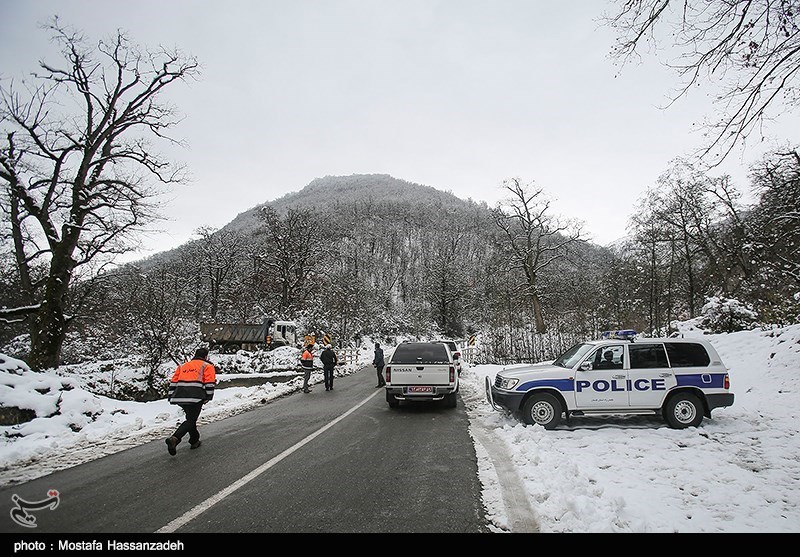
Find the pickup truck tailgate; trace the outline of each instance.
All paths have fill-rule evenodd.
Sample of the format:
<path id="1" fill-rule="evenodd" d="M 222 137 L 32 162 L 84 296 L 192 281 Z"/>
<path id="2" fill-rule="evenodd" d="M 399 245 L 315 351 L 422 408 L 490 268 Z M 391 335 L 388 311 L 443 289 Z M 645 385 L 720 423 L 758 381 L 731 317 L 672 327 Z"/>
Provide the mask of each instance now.
<path id="1" fill-rule="evenodd" d="M 398 364 L 394 365 L 390 365 L 391 375 L 391 384 L 395 386 L 430 385 L 445 385 L 450 383 L 450 370 L 451 366 L 443 364 L 426 364 L 422 365 L 404 364 Z"/>

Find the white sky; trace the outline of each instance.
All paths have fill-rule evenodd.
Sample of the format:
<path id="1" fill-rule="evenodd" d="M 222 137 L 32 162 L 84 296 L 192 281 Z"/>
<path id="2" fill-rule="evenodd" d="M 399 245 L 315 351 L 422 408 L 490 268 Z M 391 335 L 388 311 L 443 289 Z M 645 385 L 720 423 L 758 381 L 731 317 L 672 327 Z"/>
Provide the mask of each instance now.
<path id="1" fill-rule="evenodd" d="M 661 109 L 679 83 L 676 75 L 651 57 L 621 70 L 609 57 L 615 34 L 598 20 L 613 5 L 608 1 L 549 2 L 537 0 L 329 0 L 187 1 L 0 0 L 0 75 L 11 78 L 34 69 L 39 58 L 52 59 L 47 33 L 36 27 L 54 14 L 96 39 L 122 28 L 142 46 L 176 46 L 198 58 L 204 70 L 199 82 L 173 86 L 169 94 L 186 118 L 174 134 L 190 146 L 174 155 L 191 170 L 192 184 L 174 189 L 164 208 L 163 233 L 148 238 L 146 248 L 158 251 L 184 243 L 200 224 L 220 227 L 253 206 L 301 189 L 317 176 L 380 172 L 493 204 L 502 196 L 499 186 L 505 178 L 518 177 L 543 187 L 555 200 L 556 212 L 583 221 L 591 240 L 603 245 L 622 237 L 635 202 L 676 157 L 689 154 L 702 139 L 692 126 L 710 114 L 710 91 L 697 90 L 668 110 Z M 753 149 L 722 167 L 745 188 L 746 166 L 761 156 Z"/>

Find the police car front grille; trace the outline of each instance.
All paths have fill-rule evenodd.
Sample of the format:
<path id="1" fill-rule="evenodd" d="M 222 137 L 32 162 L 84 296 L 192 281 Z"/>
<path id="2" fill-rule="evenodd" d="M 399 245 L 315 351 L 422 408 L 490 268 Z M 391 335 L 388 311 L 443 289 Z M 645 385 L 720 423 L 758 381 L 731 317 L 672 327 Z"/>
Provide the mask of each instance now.
<path id="1" fill-rule="evenodd" d="M 502 382 L 502 378 L 498 375 L 495 380 L 495 387 L 500 387 Z"/>

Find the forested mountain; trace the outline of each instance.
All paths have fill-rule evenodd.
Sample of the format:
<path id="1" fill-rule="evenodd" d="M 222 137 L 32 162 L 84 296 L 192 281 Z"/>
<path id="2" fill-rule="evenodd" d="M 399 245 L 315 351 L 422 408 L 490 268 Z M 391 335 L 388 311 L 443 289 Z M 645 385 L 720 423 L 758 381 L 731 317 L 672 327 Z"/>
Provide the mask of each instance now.
<path id="1" fill-rule="evenodd" d="M 630 238 L 611 249 L 590 244 L 564 217 L 549 214 L 549 207 L 534 185 L 507 180 L 508 201 L 494 207 L 382 174 L 323 177 L 295 192 L 245 211 L 219 230 L 198 229 L 197 238 L 178 248 L 96 275 L 77 284 L 68 300 L 73 312 L 69 338 L 83 342 L 66 342 L 63 359 L 70 362 L 87 355 L 74 350 L 89 345 L 97 357 L 117 353 L 120 346 L 132 346 L 156 368 L 172 354 L 197 342 L 200 322 L 261 322 L 265 315 L 297 320 L 304 331 L 326 331 L 342 346 L 366 337 L 392 342 L 402 336 L 463 338 L 478 333 L 487 358 L 504 361 L 548 358 L 575 340 L 596 337 L 603 329 L 630 328 L 649 333 L 668 333 L 671 320 L 698 316 L 709 299 L 714 299 L 752 324 L 762 312 L 772 322 L 797 320 L 797 220 L 797 158 L 779 156 L 763 163 L 759 204 L 743 208 L 730 182 L 700 174 L 685 163 L 676 163 L 642 199 L 630 221 Z M 5 264 L 5 306 L 12 306 L 15 280 L 12 266 Z M 26 330 L 19 324 L 4 329 L 3 343 Z M 19 354 L 25 344 L 18 339 L 7 351 Z M 768 224 L 780 218 L 784 226 L 777 230 Z"/>
<path id="2" fill-rule="evenodd" d="M 375 201 L 386 200 L 395 203 L 419 203 L 427 205 L 439 203 L 463 208 L 470 204 L 450 194 L 431 187 L 401 180 L 385 174 L 355 174 L 347 176 L 330 176 L 314 179 L 300 191 L 287 194 L 275 200 L 254 207 L 240 214 L 222 229 L 232 231 L 253 229 L 259 225 L 260 220 L 259 213 L 265 207 L 271 207 L 280 213 L 284 213 L 289 209 L 305 208 L 313 211 L 317 214 L 332 207 L 349 205 L 368 199 Z"/>

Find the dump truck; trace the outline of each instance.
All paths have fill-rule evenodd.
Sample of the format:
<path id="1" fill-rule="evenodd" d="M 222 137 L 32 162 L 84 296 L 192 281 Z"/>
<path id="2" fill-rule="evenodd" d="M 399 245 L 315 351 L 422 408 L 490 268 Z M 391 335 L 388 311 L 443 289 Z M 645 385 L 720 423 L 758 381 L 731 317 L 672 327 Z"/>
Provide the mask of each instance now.
<path id="1" fill-rule="evenodd" d="M 200 323 L 201 340 L 206 343 L 212 348 L 218 349 L 224 353 L 232 353 L 238 350 L 270 350 L 282 346 L 296 346 L 298 342 L 296 322 L 290 321 L 278 320 L 272 317 L 267 317 L 260 324 L 252 323 Z"/>

